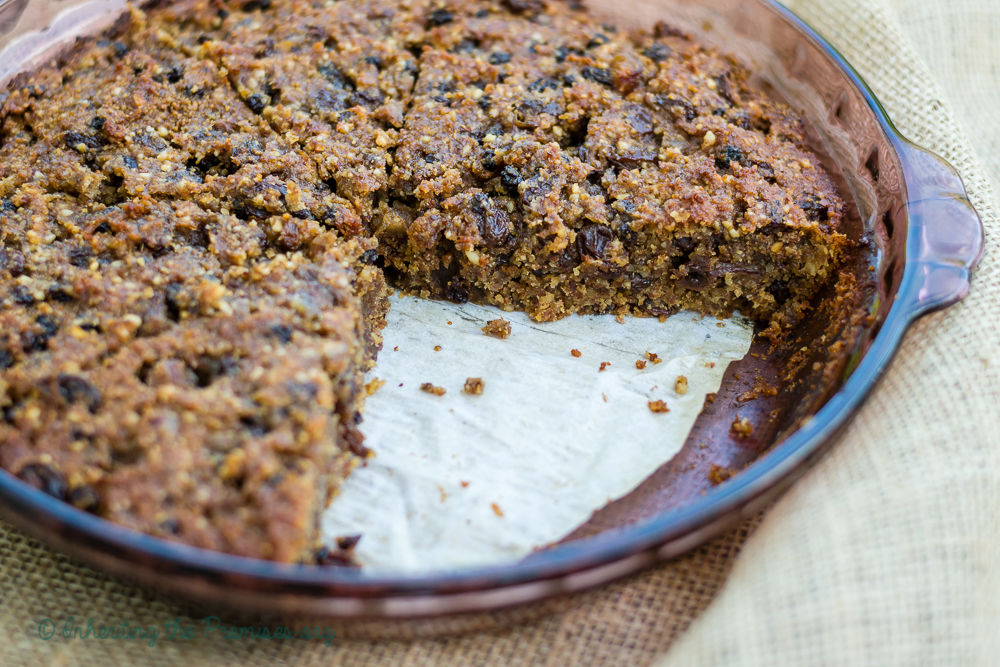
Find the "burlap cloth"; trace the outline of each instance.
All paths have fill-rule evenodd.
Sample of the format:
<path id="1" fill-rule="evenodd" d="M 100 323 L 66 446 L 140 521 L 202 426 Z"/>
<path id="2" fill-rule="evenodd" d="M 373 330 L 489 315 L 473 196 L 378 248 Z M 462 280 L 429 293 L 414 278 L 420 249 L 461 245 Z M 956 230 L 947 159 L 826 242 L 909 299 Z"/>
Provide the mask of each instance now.
<path id="1" fill-rule="evenodd" d="M 650 665 L 662 658 L 662 665 L 730 664 L 996 664 L 1000 651 L 1000 277 L 996 252 L 997 208 L 990 186 L 1000 184 L 1000 4 L 990 0 L 800 0 L 791 7 L 830 39 L 866 78 L 905 135 L 945 156 L 961 173 L 986 226 L 987 250 L 965 303 L 923 320 L 910 332 L 887 377 L 834 450 L 767 513 L 684 558 L 576 598 L 554 614 L 510 628 L 457 637 L 396 641 L 296 641 L 201 639 L 182 641 L 160 639 L 152 649 L 142 641 L 38 639 L 39 622 L 94 618 L 95 624 L 162 624 L 172 617 L 197 624 L 172 602 L 72 562 L 0 524 L 0 665 L 269 665 L 273 664 L 416 665 Z"/>

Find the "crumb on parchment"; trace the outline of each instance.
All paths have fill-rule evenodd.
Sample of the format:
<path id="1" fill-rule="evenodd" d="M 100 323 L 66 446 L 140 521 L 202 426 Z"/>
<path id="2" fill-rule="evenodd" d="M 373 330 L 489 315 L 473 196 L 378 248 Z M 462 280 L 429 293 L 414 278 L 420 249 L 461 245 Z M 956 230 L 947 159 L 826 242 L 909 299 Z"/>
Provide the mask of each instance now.
<path id="1" fill-rule="evenodd" d="M 474 395 L 482 395 L 485 385 L 485 384 L 482 378 L 475 378 L 471 377 L 466 379 L 463 390 L 463 393 Z"/>
<path id="2" fill-rule="evenodd" d="M 511 326 L 510 322 L 502 318 L 498 318 L 493 320 L 488 321 L 482 330 L 486 335 L 503 340 L 508 338 L 511 333 Z"/>
<path id="3" fill-rule="evenodd" d="M 689 385 L 686 376 L 679 375 L 675 382 L 675 392 L 680 395 L 684 395 L 687 393 Z"/>
<path id="4" fill-rule="evenodd" d="M 431 383 L 423 383 L 419 386 L 421 391 L 439 396 L 443 396 L 446 392 L 445 388 L 436 386 Z"/>
<path id="5" fill-rule="evenodd" d="M 582 353 L 577 349 L 572 349 L 570 353 L 574 357 L 578 358 L 582 356 Z"/>
<path id="6" fill-rule="evenodd" d="M 658 399 L 658 400 L 648 402 L 648 406 L 650 410 L 654 413 L 666 413 L 670 411 L 666 404 L 663 400 Z"/>
<path id="7" fill-rule="evenodd" d="M 386 381 L 378 378 L 374 378 L 365 385 L 365 395 L 370 396 L 374 395 L 380 388 L 386 384 Z"/>
<path id="8" fill-rule="evenodd" d="M 636 360 L 635 365 L 638 370 L 642 370 L 646 368 L 647 362 L 644 360 Z"/>
<path id="9" fill-rule="evenodd" d="M 610 362 L 605 361 L 600 363 L 599 372 L 603 372 L 604 371 L 611 365 Z"/>

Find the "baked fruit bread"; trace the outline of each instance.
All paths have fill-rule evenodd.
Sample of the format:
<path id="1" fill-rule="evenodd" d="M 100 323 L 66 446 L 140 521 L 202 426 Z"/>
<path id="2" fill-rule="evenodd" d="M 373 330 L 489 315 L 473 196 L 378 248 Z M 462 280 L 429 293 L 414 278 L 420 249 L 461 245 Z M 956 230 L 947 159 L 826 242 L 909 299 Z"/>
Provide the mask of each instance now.
<path id="1" fill-rule="evenodd" d="M 338 2 L 181 0 L 132 8 L 109 32 L 79 42 L 59 60 L 13 80 L 0 99 L 0 466 L 54 496 L 136 530 L 210 549 L 282 561 L 314 561 L 319 543 L 319 517 L 345 476 L 369 454 L 357 426 L 364 396 L 363 377 L 380 348 L 389 285 L 424 297 L 489 303 L 546 321 L 579 312 L 666 316 L 684 308 L 723 316 L 739 310 L 779 331 L 800 319 L 847 249 L 840 227 L 845 204 L 805 144 L 801 119 L 747 84 L 748 73 L 733 59 L 707 49 L 663 23 L 650 34 L 626 35 L 595 21 L 578 7 L 554 1 L 342 0 Z"/>

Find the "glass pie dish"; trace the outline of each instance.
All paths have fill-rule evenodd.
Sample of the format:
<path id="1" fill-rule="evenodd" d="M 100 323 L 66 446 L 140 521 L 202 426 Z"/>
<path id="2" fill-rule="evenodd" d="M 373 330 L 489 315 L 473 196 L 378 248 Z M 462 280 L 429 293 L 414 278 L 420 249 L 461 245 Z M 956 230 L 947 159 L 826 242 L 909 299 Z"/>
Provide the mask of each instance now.
<path id="1" fill-rule="evenodd" d="M 684 553 L 758 511 L 805 472 L 834 441 L 884 373 L 908 326 L 921 316 L 959 301 L 968 291 L 971 270 L 983 249 L 983 229 L 956 172 L 945 161 L 903 139 L 865 83 L 834 49 L 794 15 L 770 0 L 728 1 L 646 0 L 624 8 L 595 2 L 592 12 L 625 28 L 664 20 L 696 33 L 701 40 L 741 57 L 755 73 L 755 84 L 799 111 L 807 121 L 810 145 L 849 203 L 844 230 L 856 247 L 845 270 L 854 288 L 843 293 L 830 288 L 817 296 L 815 315 L 797 326 L 780 345 L 756 335 L 749 355 L 730 366 L 714 400 L 706 404 L 681 452 L 628 495 L 605 506 L 563 541 L 513 564 L 418 576 L 383 576 L 345 568 L 283 564 L 213 552 L 131 531 L 57 500 L 0 471 L 0 517 L 56 549 L 103 570 L 216 610 L 297 618 L 370 619 L 414 619 L 491 611 L 581 591 Z M 113 22 L 125 5 L 117 1 L 77 4 L 32 0 L 0 0 L 0 80 L 5 81 L 69 46 L 76 36 L 96 32 Z M 738 414 L 756 424 L 749 436 L 734 439 L 730 428 Z M 748 397 L 760 381 L 778 390 Z"/>

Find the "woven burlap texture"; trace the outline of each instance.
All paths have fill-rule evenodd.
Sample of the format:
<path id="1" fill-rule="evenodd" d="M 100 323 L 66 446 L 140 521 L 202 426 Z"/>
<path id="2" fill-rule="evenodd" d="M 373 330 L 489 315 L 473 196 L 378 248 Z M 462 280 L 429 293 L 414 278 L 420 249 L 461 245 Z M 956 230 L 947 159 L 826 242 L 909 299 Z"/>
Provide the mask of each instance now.
<path id="1" fill-rule="evenodd" d="M 649 665 L 674 643 L 663 664 L 988 664 L 1000 653 L 995 630 L 1000 619 L 1000 576 L 993 564 L 1000 561 L 1000 428 L 996 427 L 1000 394 L 1000 281 L 992 249 L 998 218 L 988 179 L 1000 183 L 1000 132 L 993 117 L 1000 104 L 998 45 L 990 39 L 1000 34 L 1000 9 L 986 0 L 922 0 L 907 3 L 807 0 L 791 7 L 831 40 L 865 76 L 905 135 L 945 156 L 959 169 L 987 227 L 987 250 L 969 298 L 961 306 L 923 320 L 912 330 L 886 379 L 836 448 L 769 512 L 748 541 L 757 519 L 679 560 L 574 599 L 557 613 L 514 627 L 458 637 L 395 641 L 291 641 L 161 640 L 152 648 L 140 641 L 38 639 L 40 621 L 93 618 L 96 624 L 162 625 L 171 618 L 198 623 L 174 603 L 77 564 L 0 524 L 0 665 L 176 664 L 209 665 L 335 664 L 352 665 Z M 707 605 L 709 609 L 675 642 Z"/>
<path id="2" fill-rule="evenodd" d="M 866 2 L 796 2 L 791 7 L 835 43 L 868 80 L 904 134 L 941 154 L 959 169 L 986 226 L 987 246 L 969 296 L 962 305 L 919 322 L 908 334 L 890 372 L 834 451 L 772 509 L 745 547 L 719 597 L 672 648 L 661 665 L 996 665 L 1000 659 L 1000 557 L 1000 282 L 997 209 L 990 190 L 1000 182 L 1000 134 L 996 117 L 1000 102 L 1000 4 L 989 0 L 899 0 L 888 7 Z"/>

